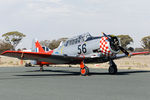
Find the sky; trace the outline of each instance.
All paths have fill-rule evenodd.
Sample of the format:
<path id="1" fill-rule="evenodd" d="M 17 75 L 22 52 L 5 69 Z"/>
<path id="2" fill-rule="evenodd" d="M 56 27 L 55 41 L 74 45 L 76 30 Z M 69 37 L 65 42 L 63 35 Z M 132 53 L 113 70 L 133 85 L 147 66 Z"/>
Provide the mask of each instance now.
<path id="1" fill-rule="evenodd" d="M 18 46 L 18 48 L 31 48 L 32 40 L 36 38 L 41 41 L 42 40 L 49 40 L 58 39 L 64 37 L 70 37 L 78 35 L 89 32 L 94 36 L 100 36 L 103 34 L 100 32 L 104 32 L 107 34 L 112 34 L 116 35 L 125 34 L 130 35 L 134 39 L 134 43 L 132 43 L 132 47 L 139 47 L 141 46 L 140 42 L 142 37 L 150 35 L 150 0 L 0 0 L 0 35 L 12 31 L 18 31 L 25 34 L 26 36 Z"/>

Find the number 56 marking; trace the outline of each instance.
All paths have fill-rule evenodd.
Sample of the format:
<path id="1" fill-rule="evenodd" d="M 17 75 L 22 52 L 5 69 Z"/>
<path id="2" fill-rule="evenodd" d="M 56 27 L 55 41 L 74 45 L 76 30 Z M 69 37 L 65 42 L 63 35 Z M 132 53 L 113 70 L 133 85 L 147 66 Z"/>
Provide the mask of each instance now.
<path id="1" fill-rule="evenodd" d="M 88 52 L 87 51 L 85 42 L 83 45 L 78 45 L 78 51 L 79 49 L 78 54 L 79 54 Z"/>

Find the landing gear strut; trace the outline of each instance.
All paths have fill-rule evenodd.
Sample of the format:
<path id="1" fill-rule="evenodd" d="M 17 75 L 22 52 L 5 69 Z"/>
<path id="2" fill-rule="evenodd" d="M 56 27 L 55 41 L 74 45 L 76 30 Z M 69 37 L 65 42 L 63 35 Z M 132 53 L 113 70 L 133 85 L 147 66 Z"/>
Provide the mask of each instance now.
<path id="1" fill-rule="evenodd" d="M 44 72 L 43 65 L 40 65 L 40 69 L 41 73 L 43 70 Z"/>
<path id="2" fill-rule="evenodd" d="M 80 72 L 82 76 L 85 76 L 89 74 L 89 68 L 86 66 L 85 65 L 83 61 L 80 63 Z"/>
<path id="3" fill-rule="evenodd" d="M 117 66 L 114 62 L 115 61 L 111 60 L 109 62 L 110 66 L 108 70 L 109 72 L 109 74 L 117 74 L 118 71 Z"/>

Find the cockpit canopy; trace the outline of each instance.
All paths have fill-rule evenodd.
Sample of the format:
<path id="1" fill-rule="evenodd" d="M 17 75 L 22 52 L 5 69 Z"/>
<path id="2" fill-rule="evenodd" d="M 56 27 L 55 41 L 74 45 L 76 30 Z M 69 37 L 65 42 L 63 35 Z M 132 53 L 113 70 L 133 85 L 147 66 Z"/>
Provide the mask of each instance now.
<path id="1" fill-rule="evenodd" d="M 50 50 L 48 47 L 44 46 L 42 47 L 45 52 L 51 51 Z"/>
<path id="2" fill-rule="evenodd" d="M 84 33 L 84 34 L 71 38 L 67 40 L 66 41 L 64 44 L 64 46 L 74 45 L 75 44 L 83 42 L 90 38 L 91 38 L 93 37 L 89 34 L 91 33 Z"/>

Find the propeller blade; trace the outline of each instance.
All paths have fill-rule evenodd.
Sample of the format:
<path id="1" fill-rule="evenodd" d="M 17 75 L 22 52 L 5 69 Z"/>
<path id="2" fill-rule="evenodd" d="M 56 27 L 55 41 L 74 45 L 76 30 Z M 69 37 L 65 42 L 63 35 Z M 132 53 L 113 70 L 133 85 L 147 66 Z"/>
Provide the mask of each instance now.
<path id="1" fill-rule="evenodd" d="M 120 44 L 109 36 L 107 35 L 103 32 L 102 33 L 103 35 L 108 38 L 108 40 L 111 44 L 113 46 L 116 48 L 120 49 L 123 53 L 129 57 L 130 57 L 130 54 L 122 47 L 118 45 Z"/>
<path id="2" fill-rule="evenodd" d="M 104 36 L 108 38 L 109 42 L 111 42 L 111 38 L 103 32 L 102 32 Z"/>
<path id="3" fill-rule="evenodd" d="M 128 53 L 123 47 L 119 46 L 118 46 L 120 50 L 124 53 L 126 53 L 124 54 L 130 57 L 129 51 Z"/>

